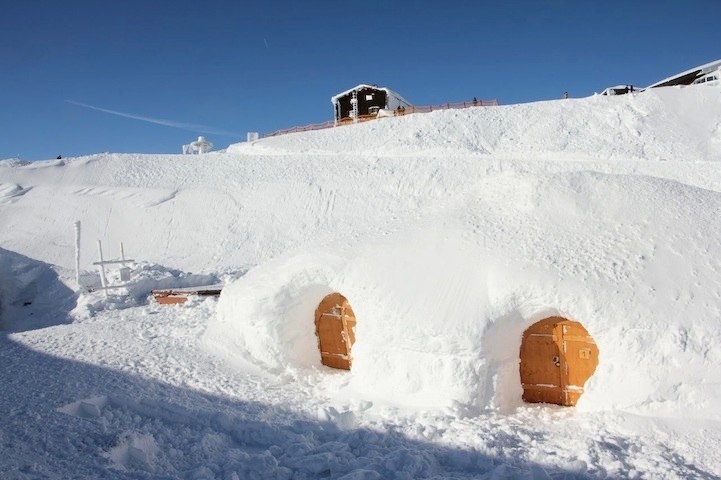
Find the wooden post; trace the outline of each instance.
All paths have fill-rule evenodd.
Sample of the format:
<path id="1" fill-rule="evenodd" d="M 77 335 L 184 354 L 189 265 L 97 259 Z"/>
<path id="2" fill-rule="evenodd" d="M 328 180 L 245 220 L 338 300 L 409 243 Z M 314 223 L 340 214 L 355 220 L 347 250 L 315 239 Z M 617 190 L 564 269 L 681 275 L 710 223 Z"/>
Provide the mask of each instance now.
<path id="1" fill-rule="evenodd" d="M 81 288 L 80 281 L 80 248 L 81 222 L 77 220 L 74 224 L 75 238 L 75 256 L 76 278 L 76 283 L 79 289 Z"/>
<path id="2" fill-rule="evenodd" d="M 107 289 L 107 281 L 105 276 L 104 261 L 102 249 L 101 240 L 97 241 L 99 256 L 100 260 L 99 265 L 101 284 L 105 293 L 106 298 L 108 296 Z"/>

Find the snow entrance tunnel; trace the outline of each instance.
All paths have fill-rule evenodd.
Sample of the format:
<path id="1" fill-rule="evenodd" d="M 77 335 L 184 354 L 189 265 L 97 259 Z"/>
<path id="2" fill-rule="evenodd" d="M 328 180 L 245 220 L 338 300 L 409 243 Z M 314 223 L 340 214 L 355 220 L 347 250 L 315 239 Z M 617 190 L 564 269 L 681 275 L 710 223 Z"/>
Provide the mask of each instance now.
<path id="1" fill-rule="evenodd" d="M 598 363 L 598 349 L 593 339 L 581 323 L 555 316 L 540 321 L 532 325 L 524 332 L 520 352 L 520 374 L 523 391 L 523 401 L 531 403 L 547 403 L 574 407 L 584 391 L 584 385 L 594 372 Z"/>

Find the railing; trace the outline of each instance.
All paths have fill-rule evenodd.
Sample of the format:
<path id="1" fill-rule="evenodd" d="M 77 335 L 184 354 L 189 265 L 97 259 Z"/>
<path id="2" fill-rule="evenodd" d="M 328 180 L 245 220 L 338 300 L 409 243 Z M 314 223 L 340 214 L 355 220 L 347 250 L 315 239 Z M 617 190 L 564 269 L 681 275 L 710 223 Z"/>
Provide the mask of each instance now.
<path id="1" fill-rule="evenodd" d="M 410 106 L 403 108 L 394 110 L 394 116 L 400 116 L 415 113 L 426 113 L 439 110 L 460 109 L 474 107 L 499 106 L 497 99 L 489 100 L 477 100 L 475 99 L 469 102 L 451 103 L 427 106 Z M 363 122 L 380 118 L 384 118 L 377 115 L 361 115 L 355 119 L 348 117 L 340 118 L 337 123 L 331 120 L 322 123 L 291 127 L 292 128 L 278 130 L 271 133 L 261 135 L 261 138 L 265 138 L 293 133 L 324 129 L 344 125 Z"/>

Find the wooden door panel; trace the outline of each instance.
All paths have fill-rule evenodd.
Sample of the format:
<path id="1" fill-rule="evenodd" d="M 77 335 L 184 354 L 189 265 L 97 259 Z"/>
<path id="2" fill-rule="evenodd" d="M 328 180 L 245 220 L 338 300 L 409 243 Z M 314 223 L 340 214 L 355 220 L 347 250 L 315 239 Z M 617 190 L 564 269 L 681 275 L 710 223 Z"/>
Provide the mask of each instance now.
<path id="1" fill-rule="evenodd" d="M 523 400 L 532 403 L 559 403 L 563 395 L 561 381 L 559 351 L 553 322 L 539 322 L 525 332 L 522 342 L 520 355 L 521 357 L 520 372 L 523 391 Z"/>
<path id="2" fill-rule="evenodd" d="M 325 365 L 330 367 L 349 370 L 351 366 L 351 347 L 355 340 L 355 317 L 345 297 L 337 293 L 333 293 L 323 298 L 316 311 L 316 329 L 321 357 L 321 362 Z"/>
<path id="3" fill-rule="evenodd" d="M 321 346 L 321 351 L 336 354 L 342 354 L 347 355 L 348 351 L 347 344 L 343 329 L 343 324 L 341 318 L 325 314 L 320 317 L 318 324 L 318 334 L 320 338 Z"/>
<path id="4" fill-rule="evenodd" d="M 559 350 L 554 336 L 542 334 L 531 334 L 527 338 L 523 345 L 521 350 L 524 361 L 521 367 L 521 375 L 522 383 L 532 385 L 539 384 L 560 386 Z"/>
<path id="5" fill-rule="evenodd" d="M 575 322 L 570 322 L 562 325 L 562 349 L 564 359 L 567 365 L 564 383 L 571 390 L 575 389 L 578 393 L 577 398 L 583 392 L 583 388 L 586 382 L 595 371 L 598 361 L 598 349 L 593 339 L 588 333 L 583 326 Z"/>

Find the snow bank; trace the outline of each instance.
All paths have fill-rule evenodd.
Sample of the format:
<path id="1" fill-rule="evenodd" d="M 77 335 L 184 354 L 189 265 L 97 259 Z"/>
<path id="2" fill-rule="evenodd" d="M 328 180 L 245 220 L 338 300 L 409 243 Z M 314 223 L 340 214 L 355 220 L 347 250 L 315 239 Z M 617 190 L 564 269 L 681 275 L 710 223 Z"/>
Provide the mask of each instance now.
<path id="1" fill-rule="evenodd" d="M 105 272 L 107 285 L 112 286 L 123 285 L 122 287 L 109 289 L 106 293 L 102 288 L 99 271 L 85 271 L 81 272 L 82 293 L 78 297 L 77 307 L 74 313 L 77 319 L 92 318 L 99 312 L 111 310 L 120 310 L 146 305 L 153 290 L 174 289 L 212 285 L 221 283 L 219 276 L 210 274 L 194 274 L 146 262 L 128 262 L 122 265 L 127 269 L 129 281 L 121 280 L 120 264 L 115 268 L 107 267 Z"/>
<path id="2" fill-rule="evenodd" d="M 57 272 L 49 265 L 31 259 L 10 251 L 0 248 L 0 330 L 23 331 L 70 322 L 69 312 L 75 307 L 75 293 L 58 276 Z"/>

